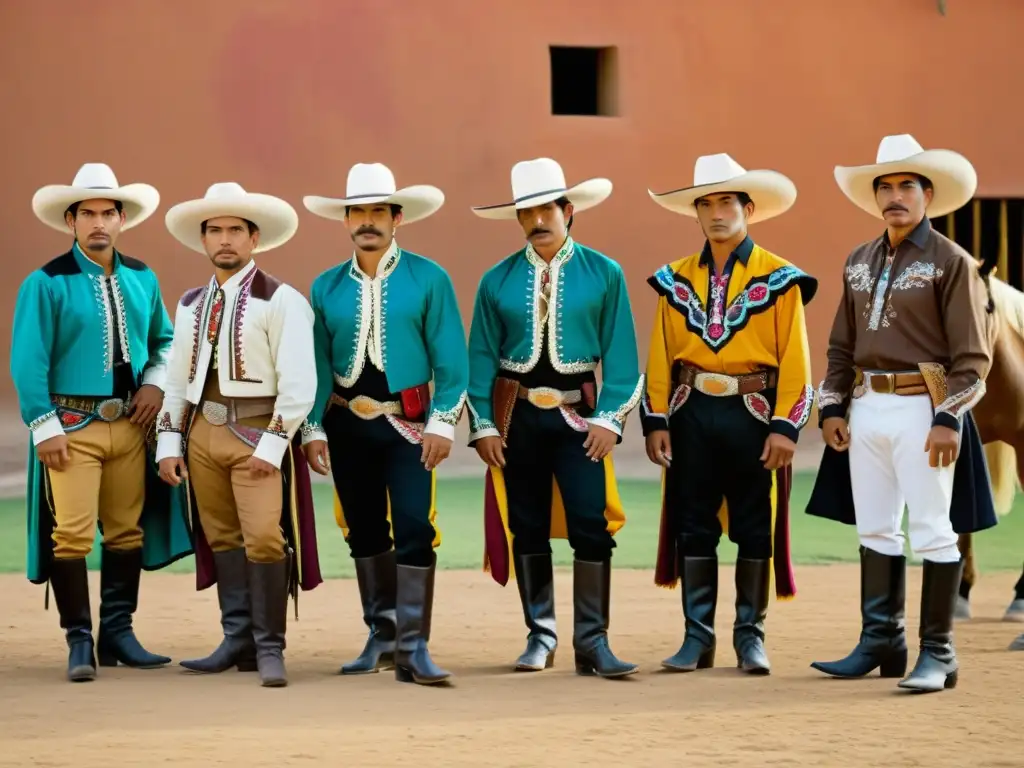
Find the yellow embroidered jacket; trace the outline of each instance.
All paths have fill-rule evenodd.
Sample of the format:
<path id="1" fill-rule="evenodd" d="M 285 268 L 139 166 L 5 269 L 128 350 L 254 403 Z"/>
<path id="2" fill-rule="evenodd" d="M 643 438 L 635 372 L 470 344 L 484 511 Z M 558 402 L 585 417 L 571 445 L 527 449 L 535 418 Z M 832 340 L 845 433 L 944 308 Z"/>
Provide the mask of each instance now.
<path id="1" fill-rule="evenodd" d="M 642 407 L 644 434 L 668 427 L 668 418 L 685 400 L 685 393 L 673 392 L 673 371 L 675 364 L 688 364 L 707 371 L 737 376 L 770 367 L 779 371 L 774 409 L 769 413 L 754 413 L 776 432 L 796 441 L 812 410 L 814 392 L 805 322 L 804 306 L 813 299 L 819 282 L 790 263 L 755 244 L 748 236 L 732 253 L 723 277 L 716 276 L 708 243 L 702 251 L 661 267 L 647 281 L 660 295 L 650 343 L 646 375 L 646 392 Z"/>

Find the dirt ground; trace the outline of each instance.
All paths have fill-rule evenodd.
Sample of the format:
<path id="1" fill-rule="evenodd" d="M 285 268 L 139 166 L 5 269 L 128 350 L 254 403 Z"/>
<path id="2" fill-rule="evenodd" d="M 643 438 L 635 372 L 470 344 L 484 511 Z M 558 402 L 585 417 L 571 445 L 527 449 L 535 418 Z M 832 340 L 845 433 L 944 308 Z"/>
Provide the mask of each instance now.
<path id="1" fill-rule="evenodd" d="M 298 622 L 290 616 L 287 657 L 291 685 L 283 689 L 261 689 L 253 672 L 194 677 L 176 665 L 177 660 L 207 653 L 219 639 L 215 592 L 194 593 L 191 575 L 144 575 L 142 606 L 135 622 L 143 644 L 176 660 L 161 670 L 104 669 L 93 683 L 73 684 L 63 681 L 66 655 L 54 606 L 43 612 L 43 591 L 16 575 L 0 577 L 0 670 L 0 766 L 271 766 L 666 766 L 670 765 L 861 766 L 1022 766 L 1021 731 L 1024 702 L 1024 654 L 1004 651 L 1022 626 L 998 621 L 1011 594 L 1012 575 L 986 574 L 974 590 L 974 620 L 957 626 L 962 678 L 956 690 L 926 696 L 898 692 L 892 680 L 833 681 L 808 668 L 810 660 L 842 656 L 856 639 L 858 627 L 856 566 L 799 567 L 797 601 L 772 604 L 767 622 L 771 677 L 746 677 L 735 670 L 729 635 L 733 596 L 731 573 L 723 566 L 718 625 L 722 638 L 715 670 L 683 675 L 660 672 L 659 661 L 676 650 L 683 631 L 678 592 L 655 588 L 649 571 L 615 573 L 611 638 L 618 655 L 641 664 L 641 674 L 620 682 L 578 677 L 572 672 L 570 572 L 556 574 L 561 644 L 554 669 L 536 675 L 510 672 L 525 635 L 514 584 L 503 590 L 481 572 L 439 572 L 432 644 L 435 660 L 455 675 L 450 689 L 433 689 L 396 683 L 390 673 L 348 678 L 334 674 L 341 662 L 357 655 L 364 637 L 355 581 L 331 581 L 300 597 Z M 920 570 L 910 569 L 907 625 L 916 637 Z"/>

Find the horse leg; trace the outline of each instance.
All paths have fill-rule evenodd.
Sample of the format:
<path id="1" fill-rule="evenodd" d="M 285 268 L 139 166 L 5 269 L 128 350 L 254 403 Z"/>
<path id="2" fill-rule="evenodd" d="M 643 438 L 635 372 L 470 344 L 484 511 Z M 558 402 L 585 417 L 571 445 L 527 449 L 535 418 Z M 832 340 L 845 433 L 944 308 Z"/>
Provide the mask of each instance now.
<path id="1" fill-rule="evenodd" d="M 954 618 L 958 620 L 971 619 L 971 611 L 969 599 L 970 592 L 977 578 L 977 572 L 975 566 L 973 543 L 973 536 L 969 532 L 958 536 L 958 548 L 961 554 L 964 564 L 958 595 L 954 611 Z"/>

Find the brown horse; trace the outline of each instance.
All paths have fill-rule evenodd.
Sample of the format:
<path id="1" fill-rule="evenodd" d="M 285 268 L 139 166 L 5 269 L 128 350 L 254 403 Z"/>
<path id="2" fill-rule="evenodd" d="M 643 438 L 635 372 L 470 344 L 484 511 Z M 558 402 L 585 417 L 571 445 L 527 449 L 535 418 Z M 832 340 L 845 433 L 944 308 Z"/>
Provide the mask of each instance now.
<path id="1" fill-rule="evenodd" d="M 996 510 L 999 515 L 1006 515 L 1011 509 L 1018 486 L 1024 483 L 1024 294 L 990 274 L 988 278 L 993 308 L 993 361 L 986 383 L 986 393 L 973 412 L 985 450 L 990 473 Z M 969 590 L 977 580 L 972 534 L 962 534 L 957 544 L 966 562 L 955 616 L 960 619 L 970 618 Z M 1024 572 L 1016 588 L 1017 594 L 1004 616 L 1004 620 L 1024 622 Z"/>

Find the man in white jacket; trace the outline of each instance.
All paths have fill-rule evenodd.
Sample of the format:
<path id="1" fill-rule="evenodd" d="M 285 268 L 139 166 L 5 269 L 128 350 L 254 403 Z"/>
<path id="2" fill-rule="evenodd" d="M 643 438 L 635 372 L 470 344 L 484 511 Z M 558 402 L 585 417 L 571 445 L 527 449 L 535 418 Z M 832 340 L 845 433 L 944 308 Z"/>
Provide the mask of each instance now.
<path id="1" fill-rule="evenodd" d="M 204 198 L 179 204 L 168 211 L 165 224 L 172 235 L 190 249 L 209 255 L 215 272 L 208 284 L 186 292 L 178 303 L 164 405 L 158 420 L 158 458 L 162 480 L 174 485 L 189 479 L 198 510 L 196 529 L 197 569 L 204 544 L 213 552 L 224 636 L 222 644 L 207 658 L 180 662 L 187 668 L 199 672 L 258 669 L 263 686 L 287 685 L 284 657 L 287 600 L 291 577 L 289 550 L 302 551 L 297 539 L 303 526 L 292 524 L 294 489 L 286 496 L 282 491 L 292 467 L 291 441 L 314 404 L 317 384 L 313 341 L 313 312 L 302 294 L 257 268 L 252 255 L 285 244 L 299 226 L 296 212 L 287 202 L 267 195 L 250 194 L 235 183 L 212 184 Z"/>

